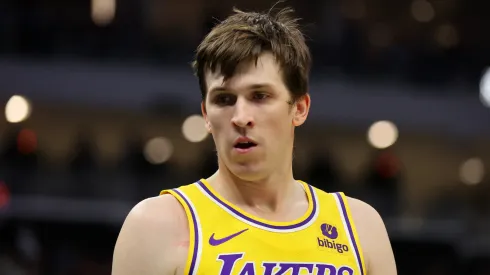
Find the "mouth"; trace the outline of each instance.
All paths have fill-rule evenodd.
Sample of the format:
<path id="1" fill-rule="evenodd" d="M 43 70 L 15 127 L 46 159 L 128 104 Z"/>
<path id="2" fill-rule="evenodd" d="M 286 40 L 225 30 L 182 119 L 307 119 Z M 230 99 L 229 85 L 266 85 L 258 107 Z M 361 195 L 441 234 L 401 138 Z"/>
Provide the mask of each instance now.
<path id="1" fill-rule="evenodd" d="M 241 142 L 236 144 L 235 143 L 234 148 L 239 149 L 249 149 L 258 145 L 252 142 Z"/>
<path id="2" fill-rule="evenodd" d="M 234 148 L 238 150 L 241 150 L 246 151 L 253 148 L 257 146 L 257 143 L 247 138 L 239 138 L 234 144 Z"/>

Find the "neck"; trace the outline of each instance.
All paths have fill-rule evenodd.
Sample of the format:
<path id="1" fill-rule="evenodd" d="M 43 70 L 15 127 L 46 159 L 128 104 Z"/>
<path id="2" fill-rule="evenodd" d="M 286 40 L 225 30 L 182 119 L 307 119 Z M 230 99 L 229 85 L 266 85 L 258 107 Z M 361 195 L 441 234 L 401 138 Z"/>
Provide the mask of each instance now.
<path id="1" fill-rule="evenodd" d="M 268 176 L 258 180 L 250 181 L 241 179 L 236 176 L 224 165 L 220 161 L 218 171 L 208 179 L 209 182 L 217 192 L 233 204 L 255 209 L 266 212 L 274 212 L 283 209 L 299 198 L 304 198 L 304 191 L 301 186 L 297 183 L 293 176 L 292 167 L 292 162 L 288 162 L 289 164 L 282 167 L 278 167 Z"/>

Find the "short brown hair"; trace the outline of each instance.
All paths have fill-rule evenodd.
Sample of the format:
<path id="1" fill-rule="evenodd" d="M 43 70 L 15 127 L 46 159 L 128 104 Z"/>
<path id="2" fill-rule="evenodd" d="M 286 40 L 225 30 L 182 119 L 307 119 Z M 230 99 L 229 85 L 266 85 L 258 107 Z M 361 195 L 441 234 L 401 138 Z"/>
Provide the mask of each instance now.
<path id="1" fill-rule="evenodd" d="M 311 65 L 311 55 L 303 34 L 298 25 L 298 19 L 291 16 L 294 11 L 290 8 L 282 9 L 273 16 L 271 9 L 268 13 L 244 12 L 235 8 L 233 14 L 215 26 L 203 40 L 197 49 L 195 60 L 192 64 L 194 71 L 198 78 L 203 101 L 205 100 L 207 92 L 205 80 L 205 71 L 209 69 L 214 73 L 218 67 L 226 79 L 233 76 L 238 63 L 248 60 L 257 60 L 260 54 L 266 51 L 270 51 L 278 62 L 282 70 L 284 83 L 290 92 L 293 102 L 308 93 L 309 74 Z"/>

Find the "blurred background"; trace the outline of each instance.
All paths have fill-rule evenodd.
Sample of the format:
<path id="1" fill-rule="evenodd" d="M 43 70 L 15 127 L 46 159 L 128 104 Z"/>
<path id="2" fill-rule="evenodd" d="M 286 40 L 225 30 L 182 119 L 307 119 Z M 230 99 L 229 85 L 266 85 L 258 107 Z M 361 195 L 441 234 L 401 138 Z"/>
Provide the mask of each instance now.
<path id="1" fill-rule="evenodd" d="M 160 190 L 190 183 L 215 172 L 216 161 L 212 140 L 206 133 L 200 113 L 200 95 L 197 82 L 189 66 L 196 46 L 213 24 L 229 15 L 233 6 L 246 10 L 268 10 L 275 1 L 263 0 L 70 0 L 1 0 L 0 5 L 0 99 L 4 112 L 0 124 L 0 275 L 110 274 L 113 247 L 126 213 L 140 200 L 158 194 Z M 285 3 L 295 8 L 307 33 L 314 58 L 311 87 L 312 109 L 309 121 L 298 130 L 295 157 L 295 176 L 327 191 L 343 191 L 375 206 L 384 218 L 391 238 L 400 274 L 490 274 L 490 179 L 486 173 L 490 162 L 490 74 L 486 75 L 486 66 L 490 64 L 489 1 L 469 0 L 291 0 Z"/>

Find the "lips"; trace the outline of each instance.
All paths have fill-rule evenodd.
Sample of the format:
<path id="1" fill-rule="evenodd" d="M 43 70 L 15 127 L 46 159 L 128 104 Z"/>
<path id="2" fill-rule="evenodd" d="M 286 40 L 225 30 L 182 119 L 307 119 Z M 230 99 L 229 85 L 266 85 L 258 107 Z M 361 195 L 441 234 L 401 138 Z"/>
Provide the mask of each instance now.
<path id="1" fill-rule="evenodd" d="M 245 137 L 241 137 L 237 139 L 234 144 L 234 148 L 241 149 L 248 149 L 257 146 L 257 143 L 251 139 Z"/>

